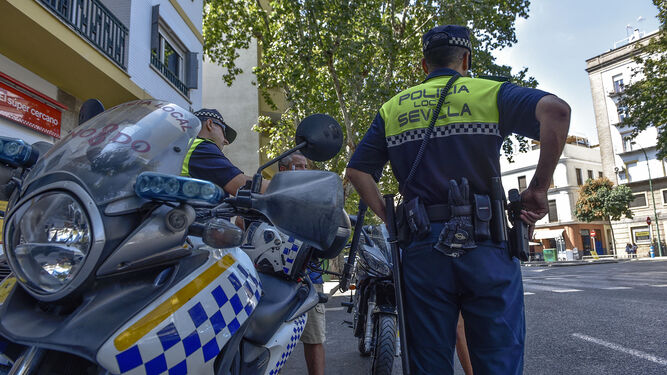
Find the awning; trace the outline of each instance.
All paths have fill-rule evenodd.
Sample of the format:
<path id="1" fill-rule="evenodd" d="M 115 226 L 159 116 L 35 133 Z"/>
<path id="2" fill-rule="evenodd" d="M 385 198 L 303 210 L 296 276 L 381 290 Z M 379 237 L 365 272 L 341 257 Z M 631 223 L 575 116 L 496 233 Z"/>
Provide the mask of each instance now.
<path id="1" fill-rule="evenodd" d="M 562 237 L 564 229 L 558 229 L 554 230 L 535 230 L 534 233 L 534 239 L 553 239 L 555 238 Z"/>

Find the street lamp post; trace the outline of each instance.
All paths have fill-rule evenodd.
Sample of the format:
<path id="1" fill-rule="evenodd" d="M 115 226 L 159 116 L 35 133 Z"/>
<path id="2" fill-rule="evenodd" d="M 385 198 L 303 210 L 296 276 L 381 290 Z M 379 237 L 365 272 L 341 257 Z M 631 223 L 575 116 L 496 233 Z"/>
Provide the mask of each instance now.
<path id="1" fill-rule="evenodd" d="M 660 235 L 659 224 L 656 207 L 654 193 L 651 176 L 650 167 L 647 155 L 643 147 L 640 147 L 640 149 L 644 155 L 647 163 L 648 174 L 649 186 L 652 198 L 656 229 L 658 240 L 658 249 L 659 255 L 661 258 L 663 254 L 662 251 L 661 239 Z"/>

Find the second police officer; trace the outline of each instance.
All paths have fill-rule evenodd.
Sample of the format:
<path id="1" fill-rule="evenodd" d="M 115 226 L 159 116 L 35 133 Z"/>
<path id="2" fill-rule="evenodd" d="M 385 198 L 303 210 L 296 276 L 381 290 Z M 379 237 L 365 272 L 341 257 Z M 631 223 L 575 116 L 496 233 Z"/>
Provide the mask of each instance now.
<path id="1" fill-rule="evenodd" d="M 410 236 L 402 255 L 405 314 L 411 373 L 416 374 L 453 374 L 453 355 L 459 310 L 463 317 L 474 374 L 522 374 L 525 334 L 523 291 L 519 260 L 511 257 L 507 242 L 493 241 L 480 218 L 488 221 L 490 185 L 491 178 L 500 176 L 499 154 L 504 138 L 513 133 L 540 141 L 540 155 L 535 174 L 529 186 L 521 195 L 522 204 L 521 219 L 531 227 L 548 212 L 547 191 L 567 136 L 571 110 L 564 101 L 546 92 L 497 81 L 465 77 L 470 67 L 472 51 L 468 28 L 444 24 L 424 33 L 422 67 L 427 76 L 423 83 L 399 93 L 383 105 L 350 160 L 346 173 L 361 197 L 376 214 L 386 220 L 385 204 L 372 175 L 390 161 L 404 204 Z M 446 95 L 431 133 L 428 129 L 440 95 Z M 424 147 L 421 159 L 415 163 L 420 147 Z M 426 133 L 431 135 L 427 144 L 423 141 Z M 452 88 L 442 93 L 448 82 Z"/>

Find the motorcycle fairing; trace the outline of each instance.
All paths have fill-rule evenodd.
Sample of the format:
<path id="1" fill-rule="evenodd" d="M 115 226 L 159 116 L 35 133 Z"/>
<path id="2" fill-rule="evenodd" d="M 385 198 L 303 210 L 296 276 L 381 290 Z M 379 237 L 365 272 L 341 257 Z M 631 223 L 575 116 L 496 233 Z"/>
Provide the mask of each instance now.
<path id="1" fill-rule="evenodd" d="M 214 359 L 230 339 L 251 315 L 261 298 L 262 288 L 253 264 L 245 253 L 237 248 L 220 250 L 210 249 L 210 257 L 206 263 L 154 301 L 112 335 L 102 346 L 97 355 L 97 362 L 113 374 L 154 374 L 163 372 L 189 374 L 213 374 Z"/>
<path id="2" fill-rule="evenodd" d="M 307 320 L 307 314 L 302 314 L 301 316 L 283 325 L 274 335 L 267 345 L 270 352 L 269 364 L 274 364 L 273 366 L 269 365 L 267 368 L 265 375 L 276 375 L 280 373 L 280 371 L 296 346 L 304 330 Z"/>

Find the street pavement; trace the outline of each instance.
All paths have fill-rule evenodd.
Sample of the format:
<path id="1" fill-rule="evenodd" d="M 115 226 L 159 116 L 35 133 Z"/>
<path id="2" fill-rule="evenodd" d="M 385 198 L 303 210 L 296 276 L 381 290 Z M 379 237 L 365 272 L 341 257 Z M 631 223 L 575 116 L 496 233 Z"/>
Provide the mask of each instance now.
<path id="1" fill-rule="evenodd" d="M 667 374 L 667 261 L 634 260 L 608 264 L 595 264 L 573 267 L 523 267 L 527 332 L 524 374 L 581 374 L 592 375 L 635 374 Z M 362 375 L 368 373 L 370 359 L 358 356 L 356 338 L 353 337 L 350 322 L 351 316 L 339 304 L 348 297 L 336 295 L 327 302 L 327 341 L 325 345 L 327 359 L 326 374 Z M 307 374 L 303 353 L 303 345 L 299 344 L 280 374 Z M 400 358 L 396 358 L 394 374 L 400 374 Z M 457 360 L 455 375 L 463 375 Z M 326 284 L 325 291 L 330 290 L 334 284 Z"/>

